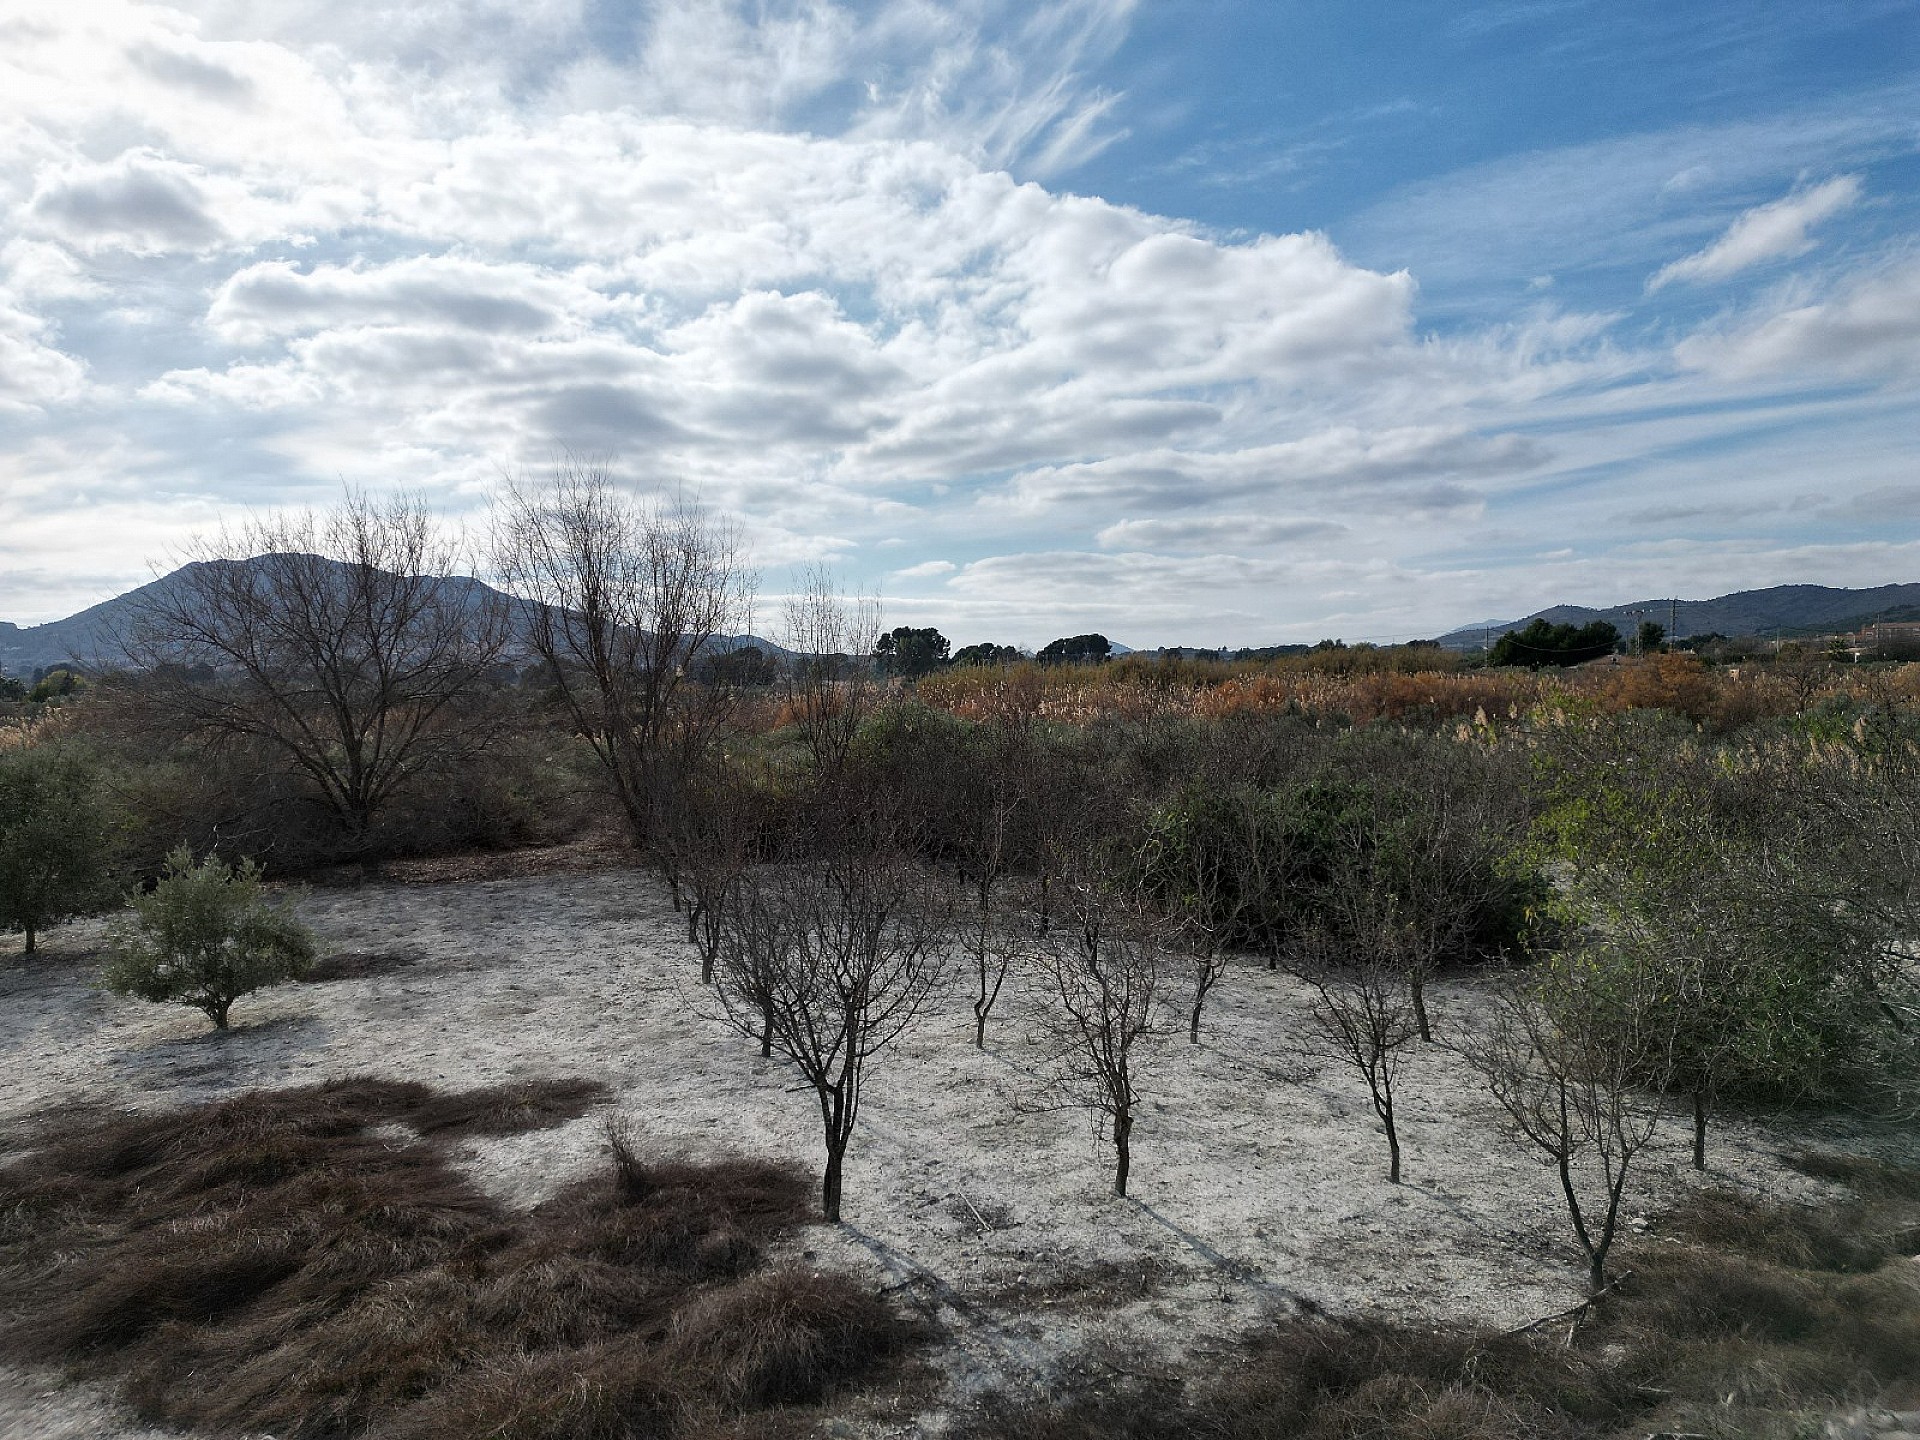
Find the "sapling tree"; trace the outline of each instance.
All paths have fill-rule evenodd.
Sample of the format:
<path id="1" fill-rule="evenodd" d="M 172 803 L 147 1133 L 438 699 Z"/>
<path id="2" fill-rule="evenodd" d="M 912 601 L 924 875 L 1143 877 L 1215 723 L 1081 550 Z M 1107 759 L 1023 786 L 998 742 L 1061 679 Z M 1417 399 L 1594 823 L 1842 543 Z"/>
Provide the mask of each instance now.
<path id="1" fill-rule="evenodd" d="M 1401 1183 L 1402 1151 L 1396 1116 L 1396 1088 L 1407 1047 L 1420 1035 L 1419 1017 L 1404 978 L 1404 940 L 1390 913 L 1382 915 L 1379 931 L 1372 937 L 1343 936 L 1344 943 L 1362 942 L 1365 948 L 1356 953 L 1341 953 L 1331 946 L 1307 945 L 1312 960 L 1300 970 L 1316 993 L 1309 1012 L 1313 1030 L 1299 1042 L 1302 1051 L 1347 1065 L 1363 1079 L 1388 1143 L 1390 1183 Z"/>
<path id="2" fill-rule="evenodd" d="M 274 904 L 264 895 L 258 863 L 245 859 L 232 868 L 212 855 L 196 863 L 184 845 L 167 856 L 165 871 L 152 891 L 129 896 L 130 914 L 112 931 L 103 983 L 112 992 L 161 1003 L 181 1003 L 203 1011 L 219 1030 L 228 1029 L 231 1004 L 243 995 L 305 974 L 314 958 L 314 938 L 284 903 Z"/>
<path id="3" fill-rule="evenodd" d="M 1484 767 L 1462 776 L 1457 760 L 1450 764 L 1431 755 L 1431 742 L 1416 742 L 1425 753 L 1409 757 L 1392 784 L 1374 791 L 1383 809 L 1374 856 L 1379 882 L 1398 901 L 1396 919 L 1404 934 L 1398 957 L 1413 1006 L 1420 1040 L 1433 1040 L 1426 984 L 1443 964 L 1473 957 L 1489 917 L 1508 907 L 1511 892 L 1523 884 L 1507 861 L 1507 853 L 1519 839 L 1514 787 L 1505 786 Z"/>
<path id="4" fill-rule="evenodd" d="M 1226 974 L 1230 945 L 1264 933 L 1285 889 L 1289 847 L 1284 827 L 1275 823 L 1275 801 L 1249 785 L 1220 789 L 1196 785 L 1150 818 L 1133 865 L 1138 885 L 1179 925 L 1187 947 L 1191 984 L 1187 1031 L 1189 1043 L 1198 1044 L 1204 1006 Z"/>
<path id="5" fill-rule="evenodd" d="M 782 993 L 781 973 L 788 964 L 796 942 L 793 935 L 799 923 L 783 892 L 792 882 L 769 870 L 740 876 L 730 902 L 718 911 L 718 932 L 713 979 L 724 1017 L 734 1028 L 758 1041 L 762 1058 L 771 1058 L 775 1044 L 774 1008 Z"/>
<path id="6" fill-rule="evenodd" d="M 683 872 L 689 899 L 685 911 L 689 940 L 700 949 L 702 984 L 711 984 L 727 931 L 727 919 L 755 850 L 754 798 L 742 778 L 717 767 L 697 786 L 679 818 L 678 841 L 683 853 Z"/>
<path id="7" fill-rule="evenodd" d="M 1140 1098 L 1138 1083 L 1141 1042 L 1166 1034 L 1172 1017 L 1167 992 L 1174 961 L 1163 919 L 1090 884 L 1063 885 L 1063 923 L 1049 929 L 1035 955 L 1036 986 L 1030 1005 L 1036 1042 L 1044 1051 L 1049 1095 L 1032 1108 L 1078 1108 L 1096 1115 L 1114 1147 L 1113 1194 L 1126 1196 L 1131 1164 L 1133 1131 Z"/>
<path id="8" fill-rule="evenodd" d="M 1569 1220 L 1587 1263 L 1591 1292 L 1598 1293 L 1608 1286 L 1607 1262 L 1618 1233 L 1623 1197 L 1632 1166 L 1655 1133 L 1661 1114 L 1657 1096 L 1647 1093 L 1648 1067 L 1660 1050 L 1662 1026 L 1651 983 L 1634 995 L 1603 994 L 1577 953 L 1554 957 L 1535 973 L 1495 994 L 1490 1022 L 1461 1045 L 1461 1052 L 1482 1076 L 1507 1117 L 1514 1142 L 1537 1153 L 1554 1167 Z"/>
<path id="9" fill-rule="evenodd" d="M 973 981 L 969 999 L 974 1020 L 973 1039 L 976 1048 L 984 1049 L 989 1018 L 1011 974 L 1034 954 L 1035 938 L 1022 919 L 991 903 L 992 891 L 989 887 L 978 901 L 964 904 L 956 909 L 954 924 L 955 935 Z"/>
<path id="10" fill-rule="evenodd" d="M 1016 962 L 1027 953 L 1026 932 L 1011 923 L 1001 902 L 1001 883 L 1007 876 L 1017 838 L 1016 830 L 1029 798 L 1018 781 L 1021 763 L 1029 738 L 1020 727 L 1003 723 L 992 730 L 981 770 L 960 801 L 960 877 L 974 889 L 974 902 L 957 917 L 956 929 L 973 977 L 972 1004 L 975 1048 L 984 1048 L 988 1019 Z"/>
<path id="11" fill-rule="evenodd" d="M 942 947 L 948 920 L 947 902 L 926 885 L 923 875 L 897 853 L 862 848 L 755 870 L 742 878 L 742 893 L 727 915 L 716 986 L 729 1022 L 789 1059 L 815 1093 L 823 1128 L 822 1210 L 828 1222 L 841 1218 L 844 1162 L 873 1060 L 912 1025 L 946 978 Z"/>
<path id="12" fill-rule="evenodd" d="M 52 923 L 90 912 L 109 900 L 112 835 L 93 768 L 80 757 L 48 744 L 0 753 L 0 929 L 25 932 L 25 955 L 35 955 L 39 934 Z"/>

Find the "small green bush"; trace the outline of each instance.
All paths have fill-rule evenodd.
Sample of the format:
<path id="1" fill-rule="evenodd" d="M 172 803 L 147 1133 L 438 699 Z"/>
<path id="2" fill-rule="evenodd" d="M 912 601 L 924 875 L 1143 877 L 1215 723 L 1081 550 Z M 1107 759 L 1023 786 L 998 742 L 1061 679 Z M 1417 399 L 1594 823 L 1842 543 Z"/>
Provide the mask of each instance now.
<path id="1" fill-rule="evenodd" d="M 165 873 L 152 891 L 130 896 L 131 915 L 113 930 L 104 986 L 112 992 L 161 1003 L 182 1003 L 202 1010 L 220 1030 L 228 1029 L 228 1013 L 233 1000 L 268 985 L 302 977 L 314 961 L 313 935 L 282 907 L 271 903 L 263 896 L 259 864 L 245 859 L 233 870 L 212 855 L 196 864 L 184 845 L 168 855 Z"/>

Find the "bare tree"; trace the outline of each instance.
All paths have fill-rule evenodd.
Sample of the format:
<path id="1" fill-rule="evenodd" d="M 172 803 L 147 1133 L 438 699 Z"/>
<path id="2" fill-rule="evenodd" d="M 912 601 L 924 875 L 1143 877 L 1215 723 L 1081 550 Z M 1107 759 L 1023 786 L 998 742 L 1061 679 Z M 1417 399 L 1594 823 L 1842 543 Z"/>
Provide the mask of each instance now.
<path id="1" fill-rule="evenodd" d="M 1382 875 L 1380 848 L 1366 836 L 1349 836 L 1326 857 L 1316 916 L 1289 944 L 1289 970 L 1314 988 L 1316 997 L 1309 1011 L 1314 1030 L 1300 1045 L 1305 1052 L 1343 1064 L 1360 1074 L 1388 1140 L 1391 1183 L 1401 1182 L 1402 1154 L 1395 1112 L 1396 1088 L 1406 1048 L 1417 1038 L 1431 1038 L 1418 978 L 1431 953 L 1425 948 L 1431 935 Z"/>
<path id="2" fill-rule="evenodd" d="M 783 878 L 774 870 L 742 875 L 729 904 L 721 909 L 714 980 L 723 1018 L 737 1030 L 758 1041 L 762 1058 L 771 1058 L 775 1044 L 774 1009 L 782 994 L 783 976 L 797 945 L 794 936 L 799 923 L 783 892 Z M 796 883 L 786 879 L 784 889 Z"/>
<path id="3" fill-rule="evenodd" d="M 1374 1111 L 1384 1128 L 1389 1150 L 1389 1181 L 1397 1185 L 1401 1181 L 1402 1153 L 1395 1112 L 1396 1086 L 1406 1047 L 1419 1035 L 1418 1020 L 1400 960 L 1390 941 L 1358 956 L 1338 957 L 1322 953 L 1317 964 L 1304 972 L 1317 995 L 1309 1010 L 1315 1033 L 1300 1044 L 1310 1054 L 1337 1061 L 1355 1070 L 1366 1083 Z"/>
<path id="4" fill-rule="evenodd" d="M 689 802 L 674 812 L 675 848 L 684 856 L 683 868 L 690 899 L 685 911 L 689 940 L 700 949 L 703 984 L 711 984 L 727 930 L 727 918 L 756 850 L 755 798 L 743 778 L 717 766 L 690 789 Z"/>
<path id="5" fill-rule="evenodd" d="M 762 1041 L 763 1055 L 776 1048 L 795 1065 L 816 1095 L 823 1127 L 825 1162 L 822 1183 L 823 1216 L 830 1222 L 841 1219 L 843 1162 L 857 1121 L 862 1093 L 873 1059 L 910 1027 L 946 978 L 941 948 L 948 912 L 915 869 L 895 853 L 868 851 L 751 871 L 726 919 L 717 989 L 731 1024 Z"/>
<path id="6" fill-rule="evenodd" d="M 1619 995 L 1587 994 L 1588 979 L 1579 964 L 1556 963 L 1542 974 L 1497 993 L 1490 1026 L 1460 1047 L 1468 1060 L 1482 1075 L 1510 1121 L 1515 1142 L 1535 1150 L 1554 1166 L 1572 1227 L 1588 1263 L 1590 1291 L 1597 1293 L 1607 1287 L 1607 1259 L 1617 1236 L 1623 1194 L 1633 1162 L 1655 1134 L 1662 1110 L 1657 1097 L 1642 1090 L 1647 1060 L 1659 1043 L 1647 1007 L 1621 1004 Z"/>
<path id="7" fill-rule="evenodd" d="M 374 820 L 384 806 L 428 770 L 474 755 L 492 739 L 497 724 L 491 707 L 471 703 L 506 642 L 508 616 L 486 588 L 457 575 L 459 548 L 441 539 L 423 501 L 402 495 L 383 501 L 353 492 L 326 514 L 256 519 L 198 545 L 192 563 L 140 593 L 121 645 L 134 666 L 149 673 L 144 692 L 175 725 L 208 738 L 261 741 L 291 764 L 346 833 L 349 850 L 368 853 Z"/>
<path id="8" fill-rule="evenodd" d="M 959 867 L 961 882 L 972 887 L 976 903 L 959 920 L 958 931 L 973 974 L 974 1044 L 984 1049 L 988 1019 L 1014 966 L 1030 949 L 1025 931 L 1014 926 L 999 903 L 1001 882 L 1007 877 L 1016 841 L 1015 829 L 1027 800 L 1019 783 L 1018 759 L 1028 738 L 1015 726 L 1000 724 L 987 731 L 989 746 L 981 772 L 960 778 Z"/>
<path id="9" fill-rule="evenodd" d="M 786 673 L 790 701 L 819 776 L 834 777 L 842 774 L 860 725 L 870 716 L 882 692 L 872 657 L 880 632 L 880 607 L 874 596 L 845 596 L 825 566 L 807 571 L 800 590 L 786 601 L 785 614 L 786 645 L 793 651 Z"/>
<path id="10" fill-rule="evenodd" d="M 1191 972 L 1191 1000 L 1188 1018 L 1188 1042 L 1197 1045 L 1205 1003 L 1227 974 L 1230 943 L 1258 929 L 1278 904 L 1286 882 L 1291 846 L 1283 825 L 1277 824 L 1274 799 L 1246 785 L 1217 790 L 1197 786 L 1150 821 L 1134 865 L 1140 886 L 1177 920 L 1188 943 Z"/>
<path id="11" fill-rule="evenodd" d="M 684 770 L 705 750 L 731 711 L 731 688 L 690 678 L 693 663 L 714 641 L 748 625 L 753 588 L 737 532 L 688 499 L 641 501 L 619 490 L 606 466 L 568 461 L 542 487 L 507 486 L 494 544 L 494 564 L 504 584 L 527 601 L 526 640 L 541 659 L 574 727 L 592 746 L 638 847 L 653 846 L 663 808 L 678 803 Z"/>
<path id="12" fill-rule="evenodd" d="M 1066 888 L 1071 922 L 1050 929 L 1036 952 L 1037 993 L 1032 1008 L 1037 1042 L 1045 1048 L 1051 1097 L 1033 1108 L 1079 1108 L 1097 1115 L 1115 1150 L 1114 1195 L 1125 1197 L 1130 1169 L 1132 1136 L 1138 1104 L 1136 1049 L 1141 1041 L 1167 1033 L 1170 1019 L 1165 992 L 1172 958 L 1166 944 L 1165 923 L 1158 917 L 1087 885 Z"/>
<path id="13" fill-rule="evenodd" d="M 1502 783 L 1492 757 L 1465 747 L 1442 749 L 1450 742 L 1414 742 L 1420 748 L 1404 753 L 1373 794 L 1384 810 L 1376 825 L 1381 841 L 1376 881 L 1397 897 L 1406 941 L 1399 954 L 1423 1042 L 1434 1039 L 1426 1001 L 1426 983 L 1443 965 L 1472 957 L 1487 913 L 1505 905 L 1519 881 L 1504 860 L 1524 829 L 1525 809 L 1518 783 Z"/>
<path id="14" fill-rule="evenodd" d="M 992 903 L 992 888 L 985 888 L 977 902 L 964 906 L 956 917 L 955 928 L 961 950 L 973 978 L 970 1002 L 974 1020 L 974 1045 L 983 1050 L 989 1018 L 1011 973 L 1033 957 L 1034 943 L 1031 932 Z"/>

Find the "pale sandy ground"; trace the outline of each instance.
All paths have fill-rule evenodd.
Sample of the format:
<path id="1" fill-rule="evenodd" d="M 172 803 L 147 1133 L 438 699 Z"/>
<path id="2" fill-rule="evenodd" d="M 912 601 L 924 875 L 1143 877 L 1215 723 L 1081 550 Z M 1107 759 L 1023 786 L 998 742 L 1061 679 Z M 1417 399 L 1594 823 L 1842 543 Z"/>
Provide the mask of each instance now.
<path id="1" fill-rule="evenodd" d="M 846 1225 L 803 1232 L 809 1255 L 863 1274 L 941 1319 L 951 1337 L 936 1357 L 956 1396 L 993 1382 L 1030 1380 L 1093 1340 L 1115 1340 L 1197 1373 L 1260 1318 L 1306 1299 L 1333 1310 L 1515 1325 L 1577 1302 L 1580 1278 L 1551 1174 L 1502 1140 L 1491 1103 L 1454 1055 L 1424 1047 L 1403 1078 L 1407 1184 L 1385 1182 L 1385 1146 L 1356 1076 L 1289 1055 L 1306 1003 L 1299 983 L 1250 964 L 1233 972 L 1212 1003 L 1202 1045 L 1164 1039 L 1144 1057 L 1131 1198 L 1109 1195 L 1110 1151 L 1083 1116 L 1018 1109 L 1037 1089 L 1010 994 L 983 1054 L 971 1048 L 966 1000 L 957 994 L 875 1064 L 847 1174 Z M 18 936 L 0 940 L 0 1122 L 79 1099 L 145 1106 L 207 1100 L 248 1089 L 373 1074 L 465 1087 L 530 1076 L 586 1076 L 611 1085 L 618 1109 L 662 1146 L 696 1156 L 731 1150 L 816 1162 L 820 1138 L 812 1093 L 716 1018 L 664 889 L 650 873 L 615 870 L 488 881 L 311 890 L 299 905 L 329 951 L 402 955 L 415 962 L 371 978 L 273 989 L 236 1004 L 232 1033 L 215 1035 L 198 1013 L 101 995 L 82 956 L 99 941 L 98 921 L 54 932 L 45 961 L 21 965 Z M 602 1158 L 600 1113 L 553 1131 L 469 1145 L 464 1159 L 489 1191 L 526 1206 Z M 0 1373 L 0 1436 L 148 1440 L 95 1393 L 40 1374 Z M 1805 1137 L 1743 1121 L 1719 1127 L 1708 1180 L 1789 1194 L 1808 1190 L 1775 1153 Z M 1641 1166 L 1629 1209 L 1639 1218 L 1695 1182 L 1676 1123 Z M 1442 1013 L 1473 1005 L 1471 986 L 1440 986 Z"/>

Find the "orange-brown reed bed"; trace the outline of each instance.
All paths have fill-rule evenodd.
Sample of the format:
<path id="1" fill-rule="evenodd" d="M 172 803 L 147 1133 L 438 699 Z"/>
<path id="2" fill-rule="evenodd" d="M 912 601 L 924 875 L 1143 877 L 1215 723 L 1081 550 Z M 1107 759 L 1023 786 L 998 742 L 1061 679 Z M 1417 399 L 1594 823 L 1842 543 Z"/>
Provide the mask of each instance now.
<path id="1" fill-rule="evenodd" d="M 1154 661 L 1132 657 L 1093 667 L 984 667 L 957 669 L 919 681 L 920 701 L 975 721 L 1027 715 L 1069 724 L 1112 716 L 1188 715 L 1208 718 L 1289 711 L 1367 723 L 1379 721 L 1425 722 L 1515 719 L 1556 709 L 1590 714 L 1661 708 L 1721 732 L 1761 719 L 1794 714 L 1837 696 L 1907 708 L 1920 699 L 1920 665 L 1848 666 L 1802 661 L 1715 666 L 1686 653 L 1625 658 L 1566 671 L 1466 668 L 1454 657 L 1425 650 L 1427 669 L 1408 668 L 1408 659 L 1371 668 L 1322 662 L 1321 656 L 1290 657 L 1270 662 Z"/>

